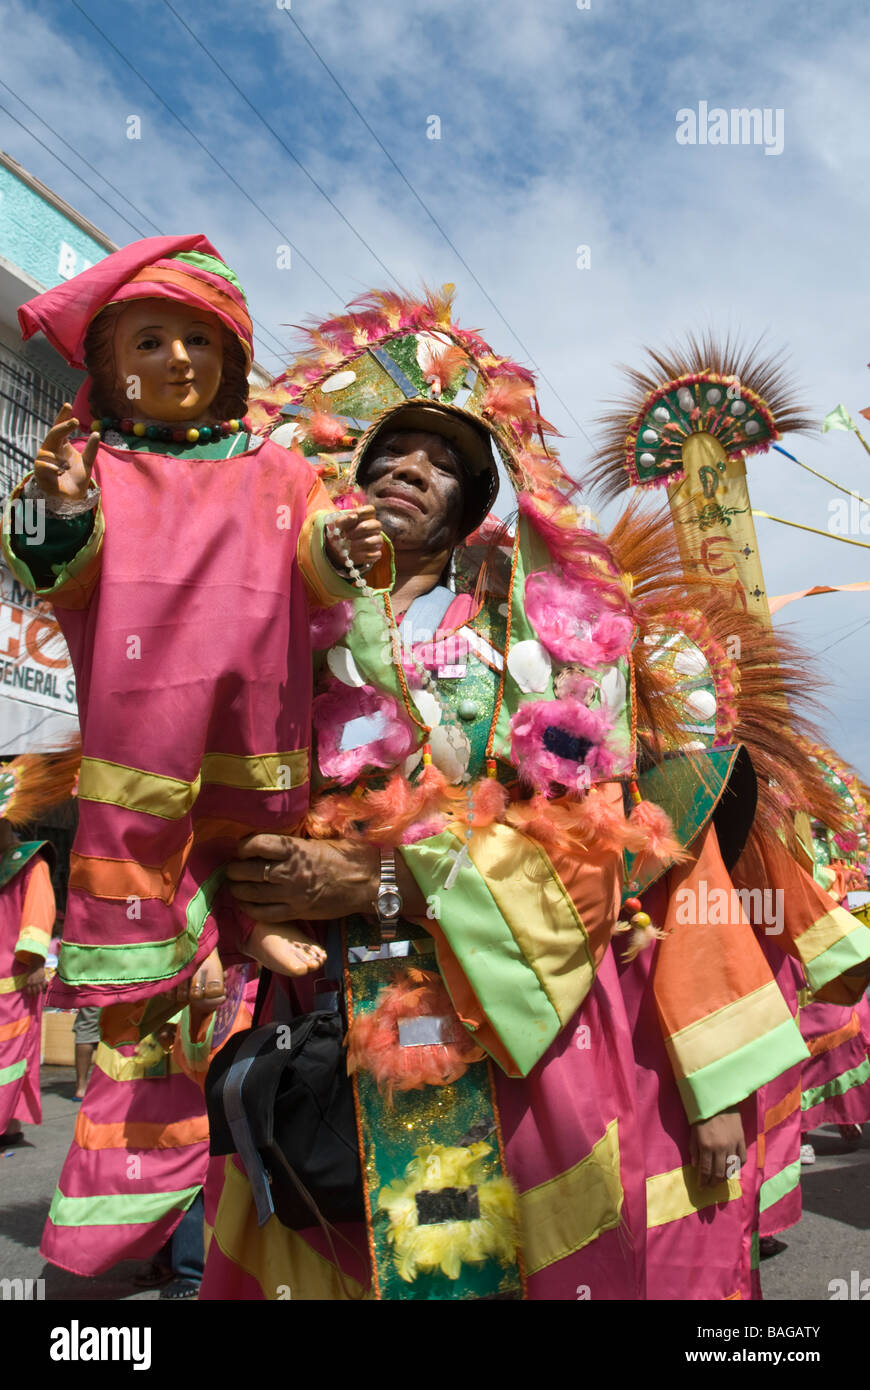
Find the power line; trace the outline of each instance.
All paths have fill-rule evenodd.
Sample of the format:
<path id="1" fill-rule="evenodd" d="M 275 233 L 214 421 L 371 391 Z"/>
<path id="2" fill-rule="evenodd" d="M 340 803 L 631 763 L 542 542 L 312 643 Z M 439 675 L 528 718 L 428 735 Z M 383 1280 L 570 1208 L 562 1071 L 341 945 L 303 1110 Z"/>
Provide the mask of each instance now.
<path id="1" fill-rule="evenodd" d="M 243 187 L 184 120 L 173 109 L 131 62 L 125 53 L 120 50 L 94 20 L 90 17 L 77 0 L 69 0 L 104 41 L 131 70 L 155 98 L 188 134 L 240 193 L 261 215 L 279 235 L 284 243 L 303 261 L 329 291 L 338 299 L 339 293 L 305 255 L 298 248 L 258 202 Z"/>
<path id="2" fill-rule="evenodd" d="M 26 125 L 11 113 L 1 102 L 0 109 L 69 173 L 94 194 L 97 199 L 118 216 L 142 238 L 145 234 L 142 229 L 127 218 L 102 194 L 66 163 Z M 103 175 L 30 106 L 6 83 L 0 78 L 0 84 L 78 158 L 90 168 L 137 213 L 141 211 L 113 184 Z M 272 348 L 263 342 L 264 349 L 283 363 L 286 358 L 286 348 L 273 332 L 253 317 L 252 322 L 265 334 L 273 339 L 278 348 Z M 147 216 L 146 221 L 160 235 L 166 234 Z"/>
<path id="3" fill-rule="evenodd" d="M 537 363 L 519 335 L 506 318 L 452 240 L 431 209 L 410 181 L 341 82 L 325 61 L 289 9 L 282 7 L 285 15 L 293 24 L 304 41 L 333 82 L 338 88 L 413 196 L 424 211 L 499 318 L 511 334 L 527 358 L 570 418 L 591 445 L 592 441 L 582 425 L 556 390 L 552 383 Z"/>
<path id="4" fill-rule="evenodd" d="M 186 31 L 198 46 L 218 69 L 258 119 L 273 136 L 302 172 L 392 281 L 399 283 L 395 275 L 334 201 L 279 133 L 263 115 L 231 75 L 168 0 L 163 0 L 164 4 Z"/>
<path id="5" fill-rule="evenodd" d="M 0 103 L 0 111 L 2 111 L 32 139 L 59 163 L 68 168 L 59 155 L 55 154 L 45 142 L 9 111 L 7 107 Z M 143 235 L 142 231 L 112 204 L 81 176 L 70 170 L 76 178 L 119 217 L 140 237 Z"/>
<path id="6" fill-rule="evenodd" d="M 147 223 L 159 233 L 156 224 L 119 189 L 56 130 L 27 103 L 19 94 L 0 78 L 0 85 L 26 110 L 50 131 L 53 136 L 67 149 L 93 172 Z"/>
<path id="7" fill-rule="evenodd" d="M 870 623 L 870 618 L 861 621 L 851 632 L 847 633 L 815 655 L 820 656 L 826 653 L 839 644 L 855 634 Z"/>

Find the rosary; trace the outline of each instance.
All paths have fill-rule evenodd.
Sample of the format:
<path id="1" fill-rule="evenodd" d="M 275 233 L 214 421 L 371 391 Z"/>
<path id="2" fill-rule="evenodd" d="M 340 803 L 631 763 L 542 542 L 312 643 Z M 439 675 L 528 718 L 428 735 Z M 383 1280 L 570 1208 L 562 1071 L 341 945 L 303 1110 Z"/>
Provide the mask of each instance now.
<path id="1" fill-rule="evenodd" d="M 382 611 L 376 595 L 353 560 L 340 529 L 333 523 L 327 522 L 326 533 L 342 557 L 343 563 L 354 586 L 372 603 L 383 618 L 384 632 L 392 651 L 409 659 L 420 679 L 422 687 L 436 702 L 441 712 L 442 722 L 448 730 L 448 740 L 452 741 L 454 747 L 460 746 L 466 737 L 452 710 L 442 698 L 436 682 L 411 649 L 405 647 L 395 621 L 390 621 Z M 462 868 L 469 862 L 469 844 L 473 831 L 473 796 L 469 774 L 465 772 L 460 780 L 467 782 L 466 792 L 467 804 L 465 837 L 460 849 L 448 851 L 448 856 L 453 862 L 444 884 L 445 891 L 449 891 L 454 885 Z M 432 765 L 432 754 L 424 745 L 423 758 L 424 765 Z M 458 740 L 451 740 L 451 735 L 458 735 Z"/>

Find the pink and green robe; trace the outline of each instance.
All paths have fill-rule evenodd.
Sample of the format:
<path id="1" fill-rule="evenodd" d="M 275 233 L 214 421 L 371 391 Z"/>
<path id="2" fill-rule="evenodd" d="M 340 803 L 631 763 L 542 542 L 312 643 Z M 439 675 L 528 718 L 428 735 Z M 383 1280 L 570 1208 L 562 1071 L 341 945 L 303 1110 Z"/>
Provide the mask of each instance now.
<path id="1" fill-rule="evenodd" d="M 24 994 L 25 977 L 48 953 L 55 916 L 55 902 L 44 842 L 13 843 L 0 857 L 0 1135 L 14 1119 L 37 1126 L 41 1121 L 41 1103 L 39 1079 L 43 993 Z"/>
<path id="2" fill-rule="evenodd" d="M 96 1277 L 123 1260 L 151 1258 L 163 1247 L 202 1188 L 208 1165 L 208 1122 L 201 1088 L 191 1080 L 180 1057 L 181 1037 L 189 1035 L 189 1012 L 181 1013 L 174 1048 L 165 1055 L 151 1038 L 138 1047 L 128 1043 L 114 1049 L 100 1042 L 42 1236 L 40 1254 L 52 1263 L 81 1276 Z M 250 993 L 237 992 L 234 1016 L 224 1035 L 250 1024 Z"/>
<path id="3" fill-rule="evenodd" d="M 8 512 L 3 536 L 7 561 L 19 581 L 53 603 L 75 667 L 82 740 L 78 828 L 71 857 L 70 888 L 58 971 L 50 998 L 61 1007 L 137 1003 L 165 990 L 174 979 L 189 976 L 220 940 L 230 960 L 251 927 L 222 887 L 225 865 L 242 837 L 256 831 L 290 832 L 299 826 L 308 804 L 310 703 L 308 599 L 328 605 L 350 592 L 323 554 L 322 523 L 330 501 L 311 467 L 299 455 L 242 433 L 209 445 L 99 446 L 94 473 L 103 494 L 88 539 L 40 583 L 19 537 L 13 546 Z"/>

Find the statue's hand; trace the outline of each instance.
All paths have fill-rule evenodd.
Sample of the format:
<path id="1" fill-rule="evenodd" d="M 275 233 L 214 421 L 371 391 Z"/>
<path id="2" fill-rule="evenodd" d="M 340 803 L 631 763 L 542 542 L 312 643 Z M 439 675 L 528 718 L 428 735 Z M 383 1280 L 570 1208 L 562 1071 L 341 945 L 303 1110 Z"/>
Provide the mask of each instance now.
<path id="1" fill-rule="evenodd" d="M 69 437 L 79 429 L 79 421 L 73 416 L 71 404 L 65 402 L 39 449 L 34 465 L 34 473 L 37 484 L 43 493 L 67 501 L 82 501 L 88 493 L 91 474 L 100 440 L 99 432 L 91 433 L 83 451 L 79 453 L 69 442 Z"/>

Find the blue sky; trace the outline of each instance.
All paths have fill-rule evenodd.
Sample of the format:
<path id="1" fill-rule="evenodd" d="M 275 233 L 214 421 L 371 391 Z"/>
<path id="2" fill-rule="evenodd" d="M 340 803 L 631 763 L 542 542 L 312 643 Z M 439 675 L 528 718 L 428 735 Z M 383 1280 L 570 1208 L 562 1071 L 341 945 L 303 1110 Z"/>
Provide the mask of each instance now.
<path id="1" fill-rule="evenodd" d="M 617 362 L 638 362 L 643 344 L 668 344 L 693 329 L 731 330 L 787 350 L 808 408 L 819 419 L 840 400 L 855 414 L 870 402 L 866 242 L 869 198 L 866 3 L 735 3 L 592 0 L 585 11 L 572 0 L 509 0 L 473 5 L 452 0 L 293 0 L 289 15 L 272 0 L 187 0 L 178 10 L 401 283 L 455 281 L 460 320 L 481 329 L 497 350 L 539 365 L 542 410 L 564 432 L 563 456 L 581 476 L 602 402 L 620 391 Z M 0 77 L 164 231 L 204 231 L 238 272 L 259 323 L 258 360 L 277 371 L 292 323 L 327 312 L 388 276 L 160 0 L 80 0 L 81 6 L 268 215 L 241 194 L 90 25 L 72 0 L 6 1 Z M 864 712 L 870 672 L 870 594 L 805 599 L 782 615 L 830 675 L 826 736 L 870 778 L 870 729 Z M 0 111 L 1 146 L 120 243 L 155 231 L 1 88 L 0 101 L 62 157 L 59 163 Z M 769 593 L 870 578 L 869 552 L 758 520 L 758 533 Z M 784 151 L 768 157 L 760 146 L 687 146 L 676 143 L 676 112 L 704 100 L 711 106 L 779 108 L 784 112 Z M 769 512 L 824 529 L 835 492 L 772 453 L 749 463 L 753 504 Z M 851 436 L 830 433 L 784 443 L 805 461 L 870 497 L 870 459 Z M 523 343 L 522 347 L 444 240 L 300 35 L 295 20 L 330 66 Z M 276 250 L 286 237 L 311 261 L 280 270 Z M 78 180 L 79 172 L 131 219 L 132 228 Z M 125 137 L 132 115 L 142 118 L 141 140 Z M 576 268 L 579 244 L 590 246 L 590 269 Z M 426 138 L 432 115 L 441 119 L 441 139 Z"/>

